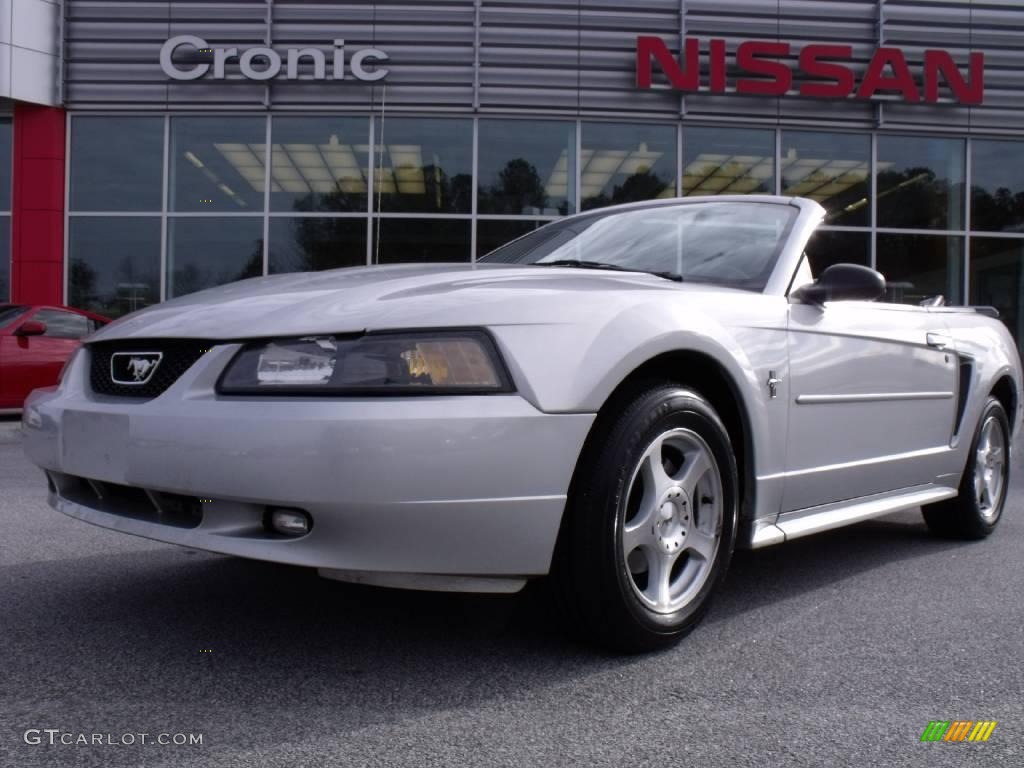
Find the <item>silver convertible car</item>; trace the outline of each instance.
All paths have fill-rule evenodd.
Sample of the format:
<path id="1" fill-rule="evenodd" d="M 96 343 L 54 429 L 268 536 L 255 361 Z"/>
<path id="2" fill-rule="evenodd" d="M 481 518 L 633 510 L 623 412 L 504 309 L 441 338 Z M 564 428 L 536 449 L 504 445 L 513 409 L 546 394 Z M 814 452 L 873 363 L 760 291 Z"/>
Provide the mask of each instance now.
<path id="1" fill-rule="evenodd" d="M 512 242 L 473 264 L 375 266 L 257 278 L 197 293 L 127 316 L 94 334 L 67 365 L 59 387 L 34 392 L 23 414 L 26 453 L 46 472 L 50 504 L 67 515 L 117 531 L 209 551 L 315 568 L 326 577 L 365 584 L 439 590 L 511 592 L 550 572 L 572 622 L 603 643 L 634 652 L 678 640 L 702 618 L 736 547 L 758 548 L 920 505 L 928 528 L 942 536 L 981 539 L 997 527 L 1007 492 L 1009 449 L 1019 416 L 1021 367 L 1015 343 L 992 309 L 884 303 L 885 278 L 865 266 L 836 264 L 813 276 L 804 248 L 825 214 L 810 200 L 767 196 L 721 197 L 634 203 L 561 219 Z"/>

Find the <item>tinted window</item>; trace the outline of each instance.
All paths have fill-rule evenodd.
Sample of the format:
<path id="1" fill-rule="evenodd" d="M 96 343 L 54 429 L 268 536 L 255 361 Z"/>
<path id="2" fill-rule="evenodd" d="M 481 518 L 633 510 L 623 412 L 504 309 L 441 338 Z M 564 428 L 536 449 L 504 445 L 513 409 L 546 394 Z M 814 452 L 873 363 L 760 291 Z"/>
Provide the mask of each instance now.
<path id="1" fill-rule="evenodd" d="M 7 211 L 11 210 L 12 160 L 12 124 L 10 119 L 0 119 L 0 211 Z"/>
<path id="2" fill-rule="evenodd" d="M 885 301 L 915 304 L 938 295 L 944 295 L 947 304 L 962 304 L 963 238 L 937 235 L 879 234 L 877 240 L 877 269 L 886 277 L 887 291 Z"/>
<path id="3" fill-rule="evenodd" d="M 10 297 L 10 282 L 11 270 L 10 247 L 10 217 L 5 215 L 0 215 L 0 301 L 7 301 Z"/>
<path id="4" fill-rule="evenodd" d="M 86 336 L 91 331 L 88 319 L 84 316 L 64 311 L 43 309 L 37 312 L 32 319 L 46 324 L 47 329 L 44 335 L 48 337 L 76 339 Z"/>
<path id="5" fill-rule="evenodd" d="M 991 305 L 999 310 L 1001 318 L 1019 343 L 1024 339 L 1024 314 L 1021 310 L 1024 305 L 1024 240 L 1003 238 L 986 238 L 972 237 L 970 244 L 970 304 Z"/>
<path id="6" fill-rule="evenodd" d="M 313 217 L 292 218 L 288 217 L 274 217 L 270 219 L 269 238 L 269 273 L 303 271 L 313 271 L 363 265 L 367 263 L 367 218 Z"/>
<path id="7" fill-rule="evenodd" d="M 805 249 L 813 275 L 818 278 L 827 267 L 838 263 L 852 263 L 870 266 L 870 232 L 817 230 L 812 236 Z"/>
<path id="8" fill-rule="evenodd" d="M 290 212 L 330 211 L 335 212 L 365 212 L 367 208 L 369 153 L 369 120 L 364 117 L 275 117 L 272 124 L 271 185 L 271 210 Z M 254 166 L 255 170 L 248 172 L 255 178 L 262 169 Z"/>
<path id="9" fill-rule="evenodd" d="M 809 198 L 821 204 L 827 212 L 825 221 L 831 224 L 865 226 L 870 225 L 870 136 L 866 134 L 825 133 L 785 131 L 782 138 L 781 167 L 783 194 Z"/>
<path id="10" fill-rule="evenodd" d="M 772 194 L 775 190 L 774 160 L 775 152 L 775 135 L 773 130 L 688 127 L 684 130 L 683 195 L 754 194 Z"/>
<path id="11" fill-rule="evenodd" d="M 477 220 L 477 254 L 478 258 L 508 243 L 541 227 L 546 222 L 533 220 Z"/>
<path id="12" fill-rule="evenodd" d="M 179 296 L 207 288 L 263 274 L 262 218 L 256 217 L 211 218 L 205 217 L 191 218 L 172 218 L 168 224 L 167 290 L 168 298 Z"/>
<path id="13" fill-rule="evenodd" d="M 457 262 L 470 260 L 470 242 L 471 222 L 466 220 L 420 219 L 400 219 L 384 218 L 379 221 L 379 249 L 372 255 L 375 263 L 424 262 Z M 374 235 L 377 236 L 377 221 L 374 225 Z"/>
<path id="14" fill-rule="evenodd" d="M 972 179 L 971 200 L 972 210 L 971 227 L 978 230 L 1024 232 L 1024 142 L 985 140 L 975 139 L 972 143 Z"/>
<path id="15" fill-rule="evenodd" d="M 378 135 L 376 141 L 382 153 L 376 157 L 375 180 L 375 196 L 380 195 L 379 210 L 424 213 L 440 212 L 470 213 L 472 205 L 472 121 L 453 119 L 390 118 L 377 122 Z"/>
<path id="16" fill-rule="evenodd" d="M 118 317 L 160 301 L 160 220 L 156 217 L 135 217 L 71 216 L 69 220 L 69 305 L 111 317 Z"/>
<path id="17" fill-rule="evenodd" d="M 675 196 L 676 164 L 676 131 L 675 127 L 636 124 L 588 123 L 583 125 L 580 163 L 581 169 L 581 209 L 587 210 L 615 204 Z"/>
<path id="18" fill-rule="evenodd" d="M 21 305 L 16 305 L 0 304 L 0 326 L 4 326 L 12 322 L 18 317 L 27 311 L 28 307 Z"/>
<path id="19" fill-rule="evenodd" d="M 918 136 L 882 136 L 877 139 L 877 214 L 879 227 L 941 229 L 959 229 L 963 227 L 964 143 L 961 139 L 933 138 Z"/>
<path id="20" fill-rule="evenodd" d="M 74 116 L 71 123 L 70 205 L 72 211 L 160 211 L 162 203 L 162 185 L 164 118 Z"/>
<path id="21" fill-rule="evenodd" d="M 767 203 L 706 202 L 697 204 L 662 206 L 579 217 L 549 225 L 489 254 L 482 261 L 504 263 L 537 264 L 566 260 L 596 261 L 636 271 L 677 273 L 687 281 L 713 283 L 752 290 L 763 290 L 797 212 L 794 207 Z"/>
<path id="22" fill-rule="evenodd" d="M 479 189 L 478 211 L 482 213 L 524 215 L 563 215 L 574 212 L 575 187 L 575 122 L 516 120 L 481 120 L 479 124 L 478 179 Z"/>
<path id="23" fill-rule="evenodd" d="M 177 117 L 171 119 L 170 172 L 171 211 L 261 212 L 264 206 L 266 139 L 266 122 L 264 118 L 234 117 Z"/>

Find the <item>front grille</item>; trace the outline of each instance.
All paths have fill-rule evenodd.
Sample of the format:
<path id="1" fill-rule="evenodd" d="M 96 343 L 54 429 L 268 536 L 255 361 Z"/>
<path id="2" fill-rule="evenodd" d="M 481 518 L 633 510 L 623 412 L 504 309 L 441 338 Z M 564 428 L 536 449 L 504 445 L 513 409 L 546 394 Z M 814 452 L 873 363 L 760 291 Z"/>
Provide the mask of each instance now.
<path id="1" fill-rule="evenodd" d="M 161 394 L 175 382 L 211 348 L 215 342 L 205 340 L 183 339 L 144 339 L 140 340 L 123 340 L 93 343 L 88 346 L 91 356 L 90 385 L 93 392 L 102 395 L 139 398 L 154 398 Z M 119 353 L 161 353 L 162 357 L 149 379 L 143 385 L 123 384 L 113 381 L 111 373 L 111 360 L 114 354 Z"/>

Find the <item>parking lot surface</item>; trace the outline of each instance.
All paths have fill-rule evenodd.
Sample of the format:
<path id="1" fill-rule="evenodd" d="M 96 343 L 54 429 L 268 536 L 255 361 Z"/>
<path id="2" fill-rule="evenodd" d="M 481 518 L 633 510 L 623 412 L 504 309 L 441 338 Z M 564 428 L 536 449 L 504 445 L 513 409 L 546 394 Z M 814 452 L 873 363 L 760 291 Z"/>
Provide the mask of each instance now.
<path id="1" fill-rule="evenodd" d="M 950 542 L 930 538 L 916 510 L 758 552 L 738 552 L 723 591 L 703 625 L 674 649 L 646 656 L 616 657 L 583 646 L 555 628 L 540 588 L 510 598 L 416 593 L 344 585 L 320 579 L 311 571 L 205 554 L 110 532 L 65 517 L 46 506 L 44 477 L 22 457 L 16 420 L 0 425 L 0 766 L 324 766 L 904 766 L 1024 766 L 1024 509 L 1019 462 L 1002 524 L 994 536 L 983 542 Z M 921 743 L 919 739 L 930 720 L 994 720 L 998 723 L 987 743 Z M 181 746 L 137 743 L 139 734 L 201 735 L 203 743 Z M 110 744 L 60 744 L 62 734 L 101 736 Z M 52 746 L 44 729 L 59 731 Z"/>

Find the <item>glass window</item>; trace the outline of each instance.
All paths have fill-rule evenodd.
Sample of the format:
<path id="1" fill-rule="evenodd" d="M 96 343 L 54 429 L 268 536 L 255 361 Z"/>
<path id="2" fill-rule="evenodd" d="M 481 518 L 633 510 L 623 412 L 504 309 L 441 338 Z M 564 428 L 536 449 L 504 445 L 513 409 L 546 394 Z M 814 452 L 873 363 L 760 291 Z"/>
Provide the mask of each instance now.
<path id="1" fill-rule="evenodd" d="M 229 217 L 213 218 L 201 217 L 197 218 L 172 218 L 168 223 L 167 296 L 171 298 L 242 279 L 261 275 L 263 259 L 262 217 Z"/>
<path id="2" fill-rule="evenodd" d="M 10 246 L 10 216 L 0 216 L 0 303 L 9 300 L 11 293 L 11 269 Z"/>
<path id="3" fill-rule="evenodd" d="M 775 152 L 775 135 L 773 130 L 720 128 L 714 127 L 688 127 L 684 128 L 683 195 L 748 194 L 773 194 L 775 190 L 774 160 Z"/>
<path id="4" fill-rule="evenodd" d="M 11 210 L 12 174 L 13 151 L 12 146 L 12 123 L 10 119 L 0 119 L 0 211 L 7 211 Z"/>
<path id="5" fill-rule="evenodd" d="M 839 263 L 852 263 L 870 266 L 870 232 L 864 232 L 817 230 L 812 236 L 805 249 L 809 260 L 813 276 L 818 277 L 829 266 Z"/>
<path id="6" fill-rule="evenodd" d="M 964 141 L 959 139 L 912 136 L 883 136 L 877 138 L 877 221 L 879 227 L 939 229 L 959 229 L 963 227 Z"/>
<path id="7" fill-rule="evenodd" d="M 470 236 L 471 224 L 470 220 L 420 219 L 402 219 L 384 218 L 379 220 L 379 251 L 373 255 L 373 261 L 380 264 L 406 262 L 457 262 L 470 260 Z M 378 234 L 375 221 L 375 239 Z"/>
<path id="8" fill-rule="evenodd" d="M 877 269 L 886 277 L 887 291 L 885 301 L 915 304 L 937 295 L 944 295 L 947 304 L 962 304 L 962 272 L 963 238 L 934 235 L 886 234 L 879 233 L 877 243 Z"/>
<path id="9" fill-rule="evenodd" d="M 156 217 L 71 217 L 69 221 L 69 304 L 110 317 L 117 317 L 158 302 L 160 298 L 160 220 Z"/>
<path id="10" fill-rule="evenodd" d="M 870 135 L 864 134 L 823 133 L 794 131 L 785 131 L 782 137 L 781 159 L 782 191 L 784 195 L 800 196 L 817 201 L 827 210 L 826 221 L 831 224 L 851 226 L 870 226 Z"/>
<path id="11" fill-rule="evenodd" d="M 29 307 L 24 305 L 0 304 L 0 327 L 6 326 L 28 311 Z"/>
<path id="12" fill-rule="evenodd" d="M 271 210 L 303 212 L 323 211 L 336 212 L 365 212 L 367 208 L 369 154 L 369 119 L 362 117 L 275 117 L 272 124 L 271 193 Z"/>
<path id="13" fill-rule="evenodd" d="M 481 120 L 479 124 L 478 195 L 478 213 L 524 215 L 564 215 L 575 212 L 576 141 L 574 122 L 517 120 Z"/>
<path id="14" fill-rule="evenodd" d="M 997 308 L 1003 321 L 1020 344 L 1024 337 L 1024 314 L 1021 310 L 1024 305 L 1024 240 L 996 238 L 975 238 L 970 241 L 970 303 L 976 305 L 989 305 Z"/>
<path id="15" fill-rule="evenodd" d="M 266 120 L 260 117 L 177 117 L 171 119 L 170 172 L 170 209 L 177 211 L 262 212 L 265 182 Z"/>
<path id="16" fill-rule="evenodd" d="M 164 119 L 158 118 L 74 116 L 71 122 L 70 205 L 72 211 L 160 211 L 162 206 L 163 145 Z"/>
<path id="17" fill-rule="evenodd" d="M 977 140 L 972 141 L 971 228 L 976 230 L 1024 232 L 1024 142 Z"/>
<path id="18" fill-rule="evenodd" d="M 688 282 L 710 283 L 757 291 L 763 290 L 796 216 L 796 207 L 769 203 L 704 201 L 700 203 L 644 207 L 632 210 L 597 213 L 564 221 L 557 221 L 488 255 L 482 262 L 494 263 L 543 264 L 550 266 L 570 266 L 584 260 L 610 269 L 678 275 Z"/>
<path id="19" fill-rule="evenodd" d="M 276 273 L 302 271 L 315 271 L 367 264 L 367 222 L 365 218 L 310 217 L 284 218 L 274 217 L 270 219 L 269 240 L 269 273 Z"/>
<path id="20" fill-rule="evenodd" d="M 542 226 L 548 222 L 531 220 L 477 220 L 477 254 L 478 258 L 505 244 Z"/>
<path id="21" fill-rule="evenodd" d="M 374 159 L 381 166 L 376 172 L 374 194 L 381 197 L 379 209 L 385 211 L 427 213 L 441 212 L 470 214 L 472 205 L 472 120 L 401 118 L 389 117 L 377 122 L 377 144 L 383 154 Z"/>
<path id="22" fill-rule="evenodd" d="M 44 337 L 76 339 L 85 337 L 91 330 L 90 324 L 85 316 L 59 310 L 41 309 L 31 319 L 46 324 L 46 330 Z"/>
<path id="23" fill-rule="evenodd" d="M 608 205 L 675 196 L 676 160 L 676 129 L 671 126 L 632 124 L 586 123 L 582 128 L 580 197 L 582 211 Z"/>

